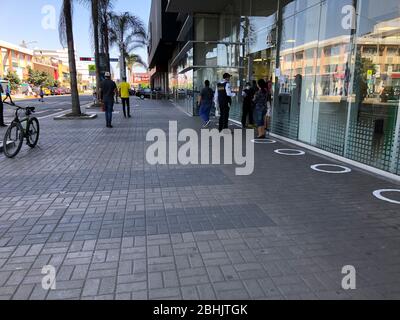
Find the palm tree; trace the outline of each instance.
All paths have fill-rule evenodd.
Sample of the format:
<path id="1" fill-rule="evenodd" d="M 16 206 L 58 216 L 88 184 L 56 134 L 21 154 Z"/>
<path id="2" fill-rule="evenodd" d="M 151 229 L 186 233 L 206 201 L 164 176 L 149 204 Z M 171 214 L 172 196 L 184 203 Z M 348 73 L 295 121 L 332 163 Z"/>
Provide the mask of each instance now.
<path id="1" fill-rule="evenodd" d="M 106 25 L 109 23 L 103 19 L 108 17 L 107 16 L 112 4 L 113 0 L 78 0 L 83 4 L 90 7 L 92 24 L 90 30 L 93 35 L 92 42 L 94 49 L 95 60 L 96 70 L 96 86 L 97 96 L 99 100 L 99 90 L 101 82 L 101 71 L 110 71 L 109 60 L 109 56 L 106 54 L 105 49 L 109 50 L 108 27 L 104 27 L 104 22 Z M 107 70 L 103 70 L 103 64 L 105 64 Z M 101 52 L 102 58 L 100 55 Z"/>
<path id="2" fill-rule="evenodd" d="M 72 101 L 72 115 L 79 116 L 81 115 L 81 111 L 79 98 L 77 78 L 77 73 L 75 57 L 75 52 L 73 30 L 72 16 L 73 8 L 72 0 L 63 0 L 62 8 L 59 23 L 59 36 L 61 44 L 65 47 L 68 47 L 69 62 L 70 78 L 71 91 Z"/>
<path id="3" fill-rule="evenodd" d="M 120 75 L 121 79 L 125 78 L 126 76 L 127 63 L 126 58 L 129 54 L 131 52 L 135 49 L 146 45 L 146 37 L 147 37 L 143 22 L 137 17 L 127 12 L 119 14 L 110 13 L 110 43 L 119 47 L 120 53 Z"/>
<path id="4" fill-rule="evenodd" d="M 104 54 L 106 67 L 107 71 L 109 72 L 111 71 L 110 58 L 110 43 L 109 38 L 110 34 L 109 30 L 110 20 L 110 13 L 112 9 L 114 4 L 114 0 L 100 0 L 100 6 L 99 10 L 100 18 L 99 16 L 100 22 L 101 46 L 101 52 Z"/>
<path id="5" fill-rule="evenodd" d="M 91 0 L 91 13 L 92 17 L 93 37 L 93 41 L 95 53 L 96 76 L 96 87 L 97 97 L 99 100 L 100 77 L 100 58 L 99 37 L 99 0 Z"/>
<path id="6" fill-rule="evenodd" d="M 126 58 L 126 62 L 127 68 L 129 72 L 129 77 L 131 77 L 133 69 L 133 68 L 135 65 L 139 65 L 145 68 L 146 69 L 148 68 L 147 64 L 142 60 L 141 56 L 140 56 L 136 54 L 129 54 Z"/>

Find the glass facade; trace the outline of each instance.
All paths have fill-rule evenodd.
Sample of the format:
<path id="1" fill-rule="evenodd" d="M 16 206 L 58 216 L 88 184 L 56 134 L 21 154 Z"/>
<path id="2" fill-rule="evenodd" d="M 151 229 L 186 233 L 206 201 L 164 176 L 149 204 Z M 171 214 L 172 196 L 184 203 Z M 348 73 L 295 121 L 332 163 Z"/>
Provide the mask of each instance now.
<path id="1" fill-rule="evenodd" d="M 400 2 L 396 0 L 303 0 L 291 1 L 283 7 L 271 11 L 271 4 L 265 1 L 251 0 L 234 0 L 221 14 L 194 14 L 190 16 L 193 23 L 185 42 L 171 65 L 170 72 L 170 89 L 181 94 L 183 98 L 177 98 L 186 108 L 189 113 L 196 115 L 195 102 L 205 80 L 209 80 L 214 87 L 226 71 L 233 75 L 231 82 L 234 91 L 238 94 L 232 103 L 231 120 L 240 120 L 242 107 L 241 92 L 247 81 L 273 78 L 275 91 L 272 130 L 276 134 L 306 143 L 321 149 L 394 174 L 400 174 Z"/>
<path id="2" fill-rule="evenodd" d="M 371 0 L 328 0 L 324 1 L 308 1 L 308 7 L 298 5 L 301 1 L 293 2 L 284 8 L 280 49 L 280 74 L 277 87 L 279 91 L 274 107 L 273 127 L 275 132 L 281 135 L 307 143 L 319 148 L 386 171 L 399 174 L 399 118 L 400 74 L 398 66 L 400 59 L 400 3 L 396 0 L 386 0 L 379 2 Z"/>

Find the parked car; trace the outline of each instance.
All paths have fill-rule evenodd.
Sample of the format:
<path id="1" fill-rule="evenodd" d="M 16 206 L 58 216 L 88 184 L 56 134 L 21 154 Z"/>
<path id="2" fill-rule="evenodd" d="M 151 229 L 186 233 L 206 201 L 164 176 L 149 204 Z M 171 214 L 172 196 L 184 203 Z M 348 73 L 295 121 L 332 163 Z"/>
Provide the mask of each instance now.
<path id="1" fill-rule="evenodd" d="M 146 98 L 151 98 L 152 92 L 152 90 L 150 89 L 138 89 L 140 90 L 136 91 L 136 96 L 141 98 L 143 100 Z"/>
<path id="2" fill-rule="evenodd" d="M 400 100 L 400 87 L 396 87 L 388 86 L 384 88 L 380 96 L 381 102 L 396 101 Z"/>
<path id="3" fill-rule="evenodd" d="M 65 94 L 71 94 L 71 89 L 69 88 L 64 88 L 65 92 Z"/>
<path id="4" fill-rule="evenodd" d="M 64 95 L 65 93 L 65 89 L 61 87 L 60 88 L 56 88 L 55 90 L 55 94 L 58 95 Z"/>
<path id="5" fill-rule="evenodd" d="M 44 91 L 45 96 L 49 96 L 52 95 L 52 90 L 49 88 L 43 88 L 43 93 Z"/>

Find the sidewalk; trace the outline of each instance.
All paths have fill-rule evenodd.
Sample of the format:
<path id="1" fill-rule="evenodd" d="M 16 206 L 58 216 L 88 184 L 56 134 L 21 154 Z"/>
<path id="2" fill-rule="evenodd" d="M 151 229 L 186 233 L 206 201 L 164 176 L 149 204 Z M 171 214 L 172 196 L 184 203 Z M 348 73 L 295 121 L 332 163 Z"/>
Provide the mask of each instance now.
<path id="1" fill-rule="evenodd" d="M 290 157 L 276 154 L 273 150 L 294 148 L 286 143 L 256 145 L 256 169 L 252 176 L 235 176 L 235 166 L 150 166 L 144 157 L 149 144 L 145 142 L 147 132 L 155 127 L 168 131 L 168 121 L 177 119 L 179 128 L 201 128 L 199 119 L 189 117 L 167 102 L 134 100 L 131 104 L 135 106 L 132 120 L 123 119 L 120 105 L 115 109 L 120 113 L 114 115 L 114 129 L 106 129 L 103 114 L 95 120 L 57 122 L 46 118 L 41 123 L 40 149 L 30 150 L 25 145 L 20 155 L 12 161 L 0 154 L 0 299 L 332 299 L 400 299 L 400 206 L 376 199 L 371 192 L 380 189 L 400 189 L 398 185 L 353 168 L 350 174 L 326 174 L 310 170 L 310 165 L 336 162 L 308 152 L 303 157 Z M 342 290 L 342 267 L 353 264 L 357 271 L 357 290 Z M 57 271 L 55 291 L 42 290 L 42 267 L 51 264 Z"/>

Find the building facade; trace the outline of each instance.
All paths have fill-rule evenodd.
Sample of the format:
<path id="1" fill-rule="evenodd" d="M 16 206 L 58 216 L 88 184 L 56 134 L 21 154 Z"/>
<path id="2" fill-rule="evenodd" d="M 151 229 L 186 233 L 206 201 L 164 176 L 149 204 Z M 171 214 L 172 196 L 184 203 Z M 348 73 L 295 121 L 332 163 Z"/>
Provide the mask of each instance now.
<path id="1" fill-rule="evenodd" d="M 21 80 L 26 79 L 28 75 L 28 67 L 33 68 L 33 51 L 23 47 L 19 46 L 0 40 L 0 78 L 4 79 L 9 71 L 11 72 L 15 72 Z"/>
<path id="2" fill-rule="evenodd" d="M 195 102 L 205 80 L 210 80 L 214 87 L 226 71 L 234 75 L 231 83 L 234 91 L 238 94 L 233 103 L 231 114 L 232 120 L 240 120 L 242 100 L 241 92 L 246 82 L 263 78 L 274 82 L 274 100 L 272 126 L 273 133 L 294 140 L 302 142 L 320 149 L 400 176 L 400 2 L 396 0 L 277 0 L 273 1 L 253 0 L 172 0 L 166 1 L 154 0 L 152 5 L 162 9 L 150 21 L 152 25 L 162 26 L 159 19 L 174 19 L 172 26 L 179 31 L 174 41 L 169 40 L 170 50 L 162 56 L 163 63 L 154 53 L 161 48 L 154 40 L 149 50 L 149 61 L 154 70 L 161 64 L 164 71 L 163 89 L 169 91 L 176 102 L 193 115 L 197 114 Z"/>

